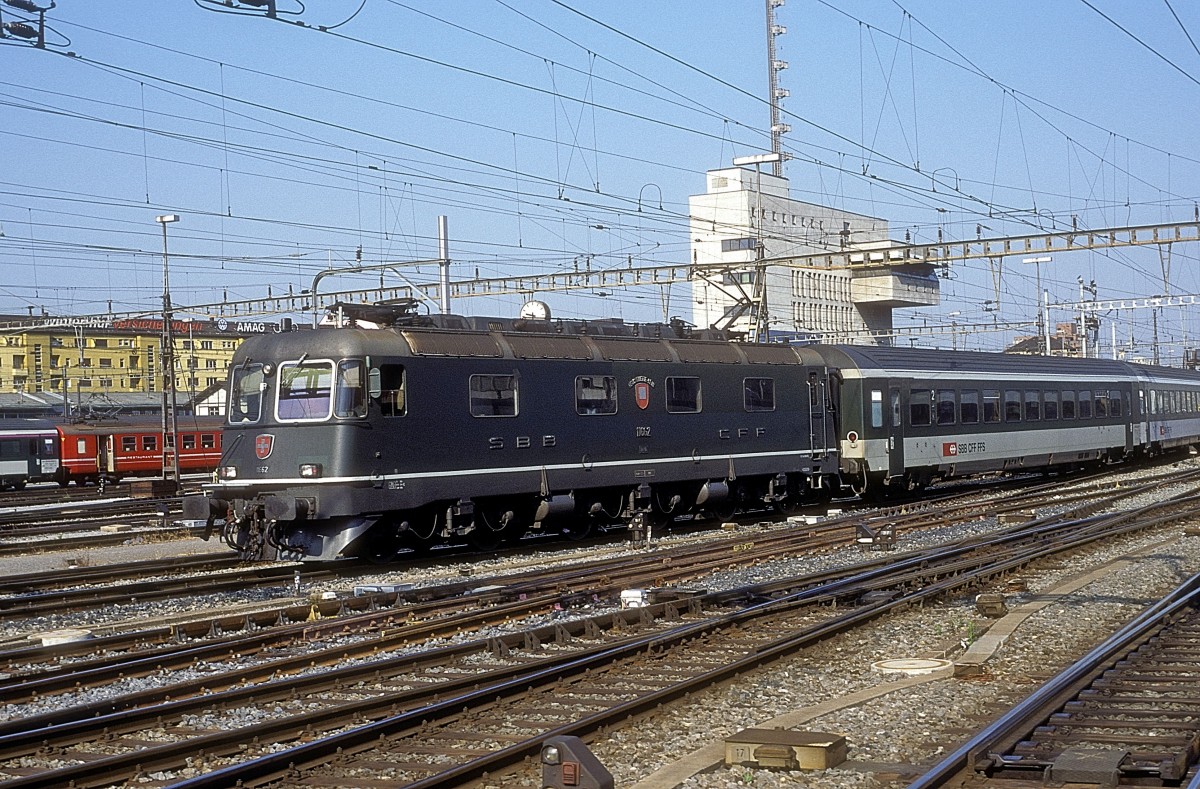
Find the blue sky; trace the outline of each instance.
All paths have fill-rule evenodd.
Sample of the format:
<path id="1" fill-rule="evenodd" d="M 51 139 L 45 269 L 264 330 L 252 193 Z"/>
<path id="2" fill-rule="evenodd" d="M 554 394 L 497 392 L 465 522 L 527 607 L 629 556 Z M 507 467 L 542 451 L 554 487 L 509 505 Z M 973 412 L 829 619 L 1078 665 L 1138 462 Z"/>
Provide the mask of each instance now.
<path id="1" fill-rule="evenodd" d="M 182 305 L 300 291 L 321 268 L 351 264 L 360 245 L 367 263 L 437 257 L 436 216 L 448 215 L 455 278 L 688 261 L 687 196 L 704 190 L 704 172 L 768 147 L 764 2 L 744 0 L 664 2 L 517 0 L 309 0 L 306 6 L 279 0 L 282 22 L 189 0 L 116 3 L 58 0 L 46 52 L 11 37 L 0 42 L 0 313 L 82 314 L 159 309 L 161 292 L 161 233 L 156 214 L 181 214 L 170 230 L 173 301 Z M 1200 57 L 1200 9 L 1181 0 L 1059 0 L 991 3 L 787 0 L 778 10 L 786 122 L 793 196 L 888 219 L 896 240 L 998 236 L 1067 226 L 1096 227 L 1194 220 L 1197 200 Z M 1166 262 L 1155 249 L 1058 255 L 1041 273 L 1055 301 L 1075 298 L 1077 277 L 1097 280 L 1101 299 L 1199 292 L 1196 245 L 1179 244 Z M 943 284 L 944 305 L 897 322 L 1025 320 L 1034 314 L 1034 271 L 1013 257 L 1005 261 L 999 314 L 982 308 L 995 294 L 984 263 L 956 264 Z M 559 316 L 649 318 L 688 313 L 685 290 L 674 289 L 666 306 L 659 291 L 546 296 Z M 1160 339 L 1178 348 L 1196 334 L 1190 314 L 1170 309 L 1160 316 Z M 1151 316 L 1144 312 L 1114 315 L 1120 341 L 1148 342 Z M 476 299 L 453 305 L 464 314 L 512 314 L 520 300 Z M 981 332 L 967 347 L 992 347 L 1005 338 Z M 377 277 L 338 278 L 337 287 L 379 283 Z M 0 4 L 5 22 L 30 16 Z"/>

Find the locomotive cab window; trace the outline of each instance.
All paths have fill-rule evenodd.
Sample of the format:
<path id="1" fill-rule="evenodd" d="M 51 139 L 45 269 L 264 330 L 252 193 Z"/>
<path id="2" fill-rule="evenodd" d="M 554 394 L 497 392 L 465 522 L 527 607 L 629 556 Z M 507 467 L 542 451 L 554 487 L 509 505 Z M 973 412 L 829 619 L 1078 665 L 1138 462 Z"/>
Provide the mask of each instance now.
<path id="1" fill-rule="evenodd" d="M 577 376 L 575 380 L 575 388 L 576 410 L 579 415 L 608 415 L 617 413 L 616 380 L 614 376 Z"/>
<path id="2" fill-rule="evenodd" d="M 665 389 L 666 403 L 666 410 L 670 413 L 699 413 L 702 408 L 701 390 L 700 379 L 696 377 L 667 377 Z"/>
<path id="3" fill-rule="evenodd" d="M 775 411 L 775 390 L 773 378 L 745 378 L 744 383 L 744 407 L 747 412 Z M 810 402 L 817 394 L 815 386 L 810 381 Z"/>
<path id="4" fill-rule="evenodd" d="M 931 414 L 932 392 L 928 389 L 914 389 L 910 391 L 909 416 L 910 425 L 917 426 L 931 425 Z"/>
<path id="5" fill-rule="evenodd" d="M 259 421 L 261 414 L 262 395 L 267 385 L 262 364 L 242 364 L 232 371 L 230 381 L 230 403 L 228 420 L 232 424 L 254 423 Z"/>
<path id="6" fill-rule="evenodd" d="M 362 417 L 366 415 L 365 365 L 362 360 L 348 359 L 339 362 L 337 367 L 335 405 L 334 412 L 336 417 L 347 418 Z"/>
<path id="7" fill-rule="evenodd" d="M 470 414 L 475 417 L 496 417 L 515 416 L 517 412 L 517 402 L 516 379 L 514 375 L 488 375 L 479 374 L 470 376 Z"/>
<path id="8" fill-rule="evenodd" d="M 370 388 L 372 397 L 378 400 L 381 412 L 384 417 L 398 417 L 406 415 L 407 411 L 406 384 L 406 375 L 404 366 L 396 364 L 383 364 L 373 369 L 370 374 L 371 383 Z"/>
<path id="9" fill-rule="evenodd" d="M 334 366 L 331 360 L 301 361 L 295 362 L 284 362 L 279 365 L 279 379 L 276 406 L 276 418 L 281 421 L 321 421 L 329 418 L 332 411 L 332 394 L 334 378 Z"/>

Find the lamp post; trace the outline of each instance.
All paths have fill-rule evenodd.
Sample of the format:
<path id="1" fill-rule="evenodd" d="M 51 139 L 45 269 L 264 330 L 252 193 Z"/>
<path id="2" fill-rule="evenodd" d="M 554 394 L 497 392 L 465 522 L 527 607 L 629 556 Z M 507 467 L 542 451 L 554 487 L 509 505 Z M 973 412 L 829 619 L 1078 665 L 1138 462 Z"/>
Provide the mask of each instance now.
<path id="1" fill-rule="evenodd" d="M 180 217 L 174 213 L 155 217 L 162 227 L 163 245 L 163 287 L 162 326 L 160 358 L 163 376 L 162 411 L 162 436 L 163 478 L 173 483 L 177 491 L 180 483 L 178 461 L 178 442 L 176 412 L 176 395 L 173 347 L 171 299 L 169 288 L 169 261 L 167 241 L 167 225 L 179 221 Z"/>
<path id="2" fill-rule="evenodd" d="M 1031 258 L 1025 258 L 1021 261 L 1026 264 L 1034 264 L 1036 268 L 1037 308 L 1040 339 L 1044 340 L 1044 355 L 1051 355 L 1051 344 L 1048 309 L 1048 294 L 1043 294 L 1040 275 L 1040 264 L 1045 263 L 1050 263 L 1053 259 L 1051 255 Z M 1043 313 L 1043 302 L 1047 307 Z"/>

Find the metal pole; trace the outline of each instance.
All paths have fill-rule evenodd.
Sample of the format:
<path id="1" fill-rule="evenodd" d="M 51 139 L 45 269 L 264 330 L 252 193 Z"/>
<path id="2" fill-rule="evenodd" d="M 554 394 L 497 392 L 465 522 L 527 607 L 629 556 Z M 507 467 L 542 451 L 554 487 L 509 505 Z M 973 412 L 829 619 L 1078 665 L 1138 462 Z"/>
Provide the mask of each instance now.
<path id="1" fill-rule="evenodd" d="M 179 487 L 180 479 L 178 461 L 178 435 L 176 413 L 177 406 L 174 363 L 171 300 L 169 288 L 169 261 L 167 239 L 167 224 L 179 221 L 179 215 L 170 214 L 156 217 L 156 221 L 162 225 L 163 247 L 163 304 L 160 360 L 163 376 L 162 411 L 162 437 L 163 479 L 172 481 L 176 491 Z"/>
<path id="2" fill-rule="evenodd" d="M 439 251 L 441 275 L 442 314 L 450 314 L 450 268 L 448 233 L 448 223 L 446 215 L 439 215 L 438 220 Z"/>

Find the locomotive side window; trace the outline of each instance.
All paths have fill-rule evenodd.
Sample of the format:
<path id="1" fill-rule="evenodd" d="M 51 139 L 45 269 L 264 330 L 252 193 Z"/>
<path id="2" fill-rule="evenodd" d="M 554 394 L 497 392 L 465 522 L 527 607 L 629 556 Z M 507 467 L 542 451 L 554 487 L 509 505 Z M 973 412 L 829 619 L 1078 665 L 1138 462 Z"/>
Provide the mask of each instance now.
<path id="1" fill-rule="evenodd" d="M 334 374 L 333 363 L 329 361 L 282 362 L 279 366 L 279 378 L 275 417 L 281 421 L 317 421 L 326 419 L 331 415 Z"/>
<path id="2" fill-rule="evenodd" d="M 1122 416 L 1121 392 L 1118 390 L 1108 390 L 1108 412 L 1110 416 L 1117 417 Z"/>
<path id="3" fill-rule="evenodd" d="M 701 390 L 700 379 L 696 377 L 667 377 L 665 389 L 666 399 L 666 410 L 670 413 L 699 413 L 702 408 Z"/>
<path id="4" fill-rule="evenodd" d="M 744 382 L 744 407 L 747 412 L 775 411 L 775 390 L 773 378 L 746 378 Z M 817 395 L 817 387 L 810 382 L 809 394 L 811 402 Z"/>
<path id="5" fill-rule="evenodd" d="M 996 423 L 1001 421 L 1000 390 L 989 389 L 983 391 L 983 420 L 987 423 Z"/>
<path id="6" fill-rule="evenodd" d="M 1026 390 L 1024 393 L 1024 419 L 1027 421 L 1036 421 L 1040 420 L 1040 390 Z"/>
<path id="7" fill-rule="evenodd" d="M 262 394 L 266 387 L 262 364 L 238 366 L 231 372 L 229 420 L 230 424 L 251 423 L 260 421 Z"/>
<path id="8" fill-rule="evenodd" d="M 616 381 L 614 376 L 577 376 L 575 380 L 575 388 L 576 410 L 579 415 L 608 415 L 617 413 Z"/>
<path id="9" fill-rule="evenodd" d="M 963 390 L 960 394 L 960 420 L 962 424 L 977 424 L 979 421 L 979 390 Z"/>
<path id="10" fill-rule="evenodd" d="M 1043 415 L 1045 420 L 1057 420 L 1059 417 L 1059 392 L 1046 390 L 1043 394 Z"/>
<path id="11" fill-rule="evenodd" d="M 391 364 L 383 364 L 378 368 L 379 374 L 379 400 L 383 417 L 398 417 L 403 416 L 407 413 L 405 368 L 401 365 Z"/>
<path id="12" fill-rule="evenodd" d="M 931 425 L 931 412 L 932 392 L 928 389 L 914 389 L 910 391 L 909 417 L 910 425 L 916 426 Z"/>
<path id="13" fill-rule="evenodd" d="M 1004 421 L 1009 422 L 1019 422 L 1021 419 L 1022 409 L 1021 392 L 1018 390 L 1005 390 L 1004 413 Z"/>
<path id="14" fill-rule="evenodd" d="M 882 390 L 870 390 L 870 423 L 872 427 L 879 428 L 883 426 L 883 415 Z"/>
<path id="15" fill-rule="evenodd" d="M 938 389 L 936 399 L 936 417 L 938 425 L 951 425 L 955 423 L 955 390 Z"/>
<path id="16" fill-rule="evenodd" d="M 1078 417 L 1084 419 L 1092 417 L 1092 392 L 1089 390 L 1080 390 L 1078 400 Z"/>
<path id="17" fill-rule="evenodd" d="M 1073 391 L 1065 391 L 1061 393 L 1061 419 L 1076 419 L 1076 393 Z"/>
<path id="18" fill-rule="evenodd" d="M 361 417 L 366 415 L 366 393 L 364 375 L 364 364 L 361 360 L 353 359 L 339 361 L 337 368 L 334 414 L 339 417 Z"/>
<path id="19" fill-rule="evenodd" d="M 136 436 L 122 436 L 122 453 L 131 453 L 136 451 Z"/>
<path id="20" fill-rule="evenodd" d="M 517 412 L 516 378 L 512 375 L 471 375 L 470 380 L 470 410 L 473 417 L 515 416 Z"/>

